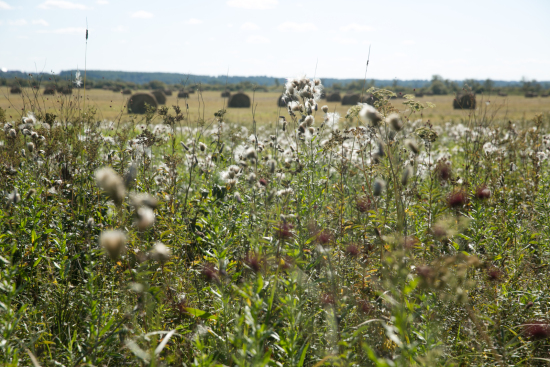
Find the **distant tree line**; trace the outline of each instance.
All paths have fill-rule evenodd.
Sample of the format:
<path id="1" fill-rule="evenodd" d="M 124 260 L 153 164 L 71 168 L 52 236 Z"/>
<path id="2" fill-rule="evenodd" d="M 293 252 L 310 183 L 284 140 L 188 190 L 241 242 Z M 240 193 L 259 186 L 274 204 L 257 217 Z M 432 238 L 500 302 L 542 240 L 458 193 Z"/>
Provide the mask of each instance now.
<path id="1" fill-rule="evenodd" d="M 186 75 L 173 73 L 149 73 L 110 71 L 95 71 L 91 70 L 86 73 L 86 89 L 105 89 L 115 91 L 146 89 L 151 90 L 161 89 L 180 90 L 190 90 L 195 89 L 200 85 L 201 90 L 228 91 L 281 91 L 285 80 L 281 78 L 262 76 L 255 77 Z M 465 89 L 477 94 L 484 93 L 519 94 L 547 94 L 550 89 L 550 81 L 538 82 L 534 80 L 508 81 L 480 80 L 468 79 L 461 81 L 447 79 L 435 74 L 430 80 L 370 80 L 321 78 L 323 83 L 330 92 L 335 91 L 343 93 L 356 93 L 374 86 L 389 89 L 396 93 L 407 94 L 444 95 L 457 93 Z M 73 86 L 76 70 L 62 72 L 58 74 L 31 74 L 18 71 L 5 72 L 0 74 L 0 86 L 14 86 L 50 88 L 63 86 L 68 87 Z"/>

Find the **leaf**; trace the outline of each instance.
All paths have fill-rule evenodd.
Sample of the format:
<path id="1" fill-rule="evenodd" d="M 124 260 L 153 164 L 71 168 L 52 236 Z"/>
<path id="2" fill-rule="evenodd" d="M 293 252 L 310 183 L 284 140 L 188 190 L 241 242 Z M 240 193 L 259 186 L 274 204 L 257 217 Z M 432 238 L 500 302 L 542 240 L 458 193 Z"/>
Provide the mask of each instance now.
<path id="1" fill-rule="evenodd" d="M 183 309 L 191 315 L 202 319 L 217 319 L 217 316 L 207 312 L 198 309 L 192 308 L 185 308 Z"/>
<path id="2" fill-rule="evenodd" d="M 149 355 L 138 346 L 134 341 L 130 339 L 126 339 L 125 344 L 136 356 L 144 361 L 149 362 Z"/>
<path id="3" fill-rule="evenodd" d="M 175 329 L 171 331 L 163 338 L 162 342 L 157 346 L 157 347 L 154 352 L 156 356 L 157 355 L 160 354 L 160 353 L 164 348 L 169 340 L 175 332 L 176 331 Z"/>
<path id="4" fill-rule="evenodd" d="M 40 365 L 38 361 L 31 351 L 28 349 L 26 349 L 26 351 L 30 358 L 34 366 L 35 367 L 40 367 Z"/>
<path id="5" fill-rule="evenodd" d="M 302 351 L 299 362 L 298 361 L 297 367 L 301 367 L 303 366 L 307 351 L 308 347 L 309 347 L 309 343 L 306 344 L 306 345 L 302 347 Z"/>

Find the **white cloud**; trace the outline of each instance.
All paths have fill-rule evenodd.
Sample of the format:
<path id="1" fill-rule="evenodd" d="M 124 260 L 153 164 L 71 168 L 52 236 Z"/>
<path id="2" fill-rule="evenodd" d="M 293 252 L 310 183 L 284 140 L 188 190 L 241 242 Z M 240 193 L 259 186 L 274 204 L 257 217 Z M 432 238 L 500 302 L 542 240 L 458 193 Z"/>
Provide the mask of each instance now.
<path id="1" fill-rule="evenodd" d="M 138 18 L 145 19 L 152 18 L 153 16 L 153 14 L 149 12 L 141 10 L 136 12 L 131 15 L 132 18 Z"/>
<path id="2" fill-rule="evenodd" d="M 357 44 L 357 40 L 352 38 L 337 37 L 333 37 L 332 40 L 335 42 L 342 44 L 350 45 L 351 44 Z"/>
<path id="3" fill-rule="evenodd" d="M 13 9 L 10 5 L 3 1 L 0 1 L 0 9 L 4 10 L 8 10 Z"/>
<path id="4" fill-rule="evenodd" d="M 286 31 L 305 32 L 316 31 L 317 27 L 312 23 L 305 23 L 289 22 L 285 22 L 276 27 L 281 31 Z"/>
<path id="5" fill-rule="evenodd" d="M 8 20 L 8 24 L 14 26 L 23 26 L 27 24 L 27 21 L 24 19 L 20 19 L 16 20 Z"/>
<path id="6" fill-rule="evenodd" d="M 49 26 L 49 25 L 46 21 L 42 19 L 37 19 L 39 20 L 34 20 L 33 19 L 32 24 L 38 25 Z"/>
<path id="7" fill-rule="evenodd" d="M 186 24 L 195 25 L 201 24 L 203 23 L 202 20 L 197 19 L 193 18 L 192 18 L 187 21 L 186 20 Z"/>
<path id="8" fill-rule="evenodd" d="M 110 3 L 106 0 L 97 0 L 96 3 L 100 5 L 106 5 Z"/>
<path id="9" fill-rule="evenodd" d="M 340 28 L 341 31 L 345 31 L 345 32 L 349 31 L 362 32 L 368 31 L 372 31 L 374 29 L 371 27 L 366 25 L 362 25 L 354 23 L 347 25 Z"/>
<path id="10" fill-rule="evenodd" d="M 53 30 L 41 30 L 37 32 L 39 33 L 43 33 L 62 34 L 77 34 L 81 33 L 84 38 L 84 36 L 86 32 L 86 28 L 80 27 L 70 27 L 68 28 L 64 28 Z"/>
<path id="11" fill-rule="evenodd" d="M 90 9 L 84 5 L 75 3 L 69 1 L 61 0 L 48 0 L 43 3 L 39 5 L 38 4 L 38 8 L 45 9 L 57 8 L 62 9 L 74 9 L 83 10 Z"/>
<path id="12" fill-rule="evenodd" d="M 240 28 L 243 30 L 259 30 L 260 28 L 259 26 L 255 24 L 250 22 L 245 22 L 247 23 L 242 24 Z"/>
<path id="13" fill-rule="evenodd" d="M 404 45 L 415 45 L 415 41 L 413 40 L 405 40 L 401 43 Z"/>
<path id="14" fill-rule="evenodd" d="M 231 7 L 247 9 L 272 9 L 278 5 L 278 0 L 228 0 L 227 5 Z"/>
<path id="15" fill-rule="evenodd" d="M 257 44 L 263 44 L 268 43 L 271 41 L 267 38 L 262 36 L 256 35 L 254 35 L 249 37 L 248 36 L 247 41 L 248 43 Z"/>

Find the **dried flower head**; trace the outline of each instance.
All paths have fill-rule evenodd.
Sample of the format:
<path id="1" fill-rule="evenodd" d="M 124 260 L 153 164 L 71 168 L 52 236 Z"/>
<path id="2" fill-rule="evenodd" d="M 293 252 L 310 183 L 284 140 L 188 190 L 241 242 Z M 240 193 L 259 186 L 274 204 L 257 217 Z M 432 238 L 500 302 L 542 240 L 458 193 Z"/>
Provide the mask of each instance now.
<path id="1" fill-rule="evenodd" d="M 413 173 L 413 170 L 411 166 L 409 165 L 407 165 L 403 171 L 402 175 L 401 182 L 403 186 L 406 186 L 409 180 Z"/>
<path id="2" fill-rule="evenodd" d="M 239 192 L 235 192 L 234 194 L 234 198 L 240 205 L 243 201 Z"/>
<path id="3" fill-rule="evenodd" d="M 246 265 L 256 273 L 260 271 L 261 269 L 262 260 L 261 256 L 256 253 L 248 253 L 244 261 Z"/>
<path id="4" fill-rule="evenodd" d="M 96 171 L 96 181 L 99 186 L 109 195 L 116 205 L 120 206 L 122 203 L 126 194 L 125 186 L 122 179 L 113 169 L 109 167 L 105 167 Z"/>
<path id="5" fill-rule="evenodd" d="M 16 138 L 16 130 L 12 128 L 12 129 L 9 130 L 8 133 L 9 138 L 13 138 L 12 139 Z"/>
<path id="6" fill-rule="evenodd" d="M 257 159 L 257 155 L 256 151 L 253 147 L 251 148 L 250 148 L 246 151 L 244 156 L 245 158 L 250 160 Z"/>
<path id="7" fill-rule="evenodd" d="M 348 255 L 352 257 L 357 257 L 360 253 L 361 252 L 359 247 L 355 244 L 349 244 L 346 248 L 346 250 L 345 250 Z"/>
<path id="8" fill-rule="evenodd" d="M 445 181 L 449 180 L 451 177 L 451 167 L 449 163 L 444 161 L 439 161 L 436 166 L 435 168 L 435 172 L 437 176 L 440 180 Z"/>
<path id="9" fill-rule="evenodd" d="M 467 193 L 462 190 L 457 190 L 450 193 L 447 197 L 447 203 L 449 207 L 454 208 L 458 208 L 463 206 L 468 203 L 468 197 Z"/>
<path id="10" fill-rule="evenodd" d="M 278 239 L 283 240 L 289 239 L 293 237 L 293 225 L 285 221 L 279 223 L 275 229 L 275 234 Z"/>
<path id="11" fill-rule="evenodd" d="M 248 183 L 251 184 L 255 183 L 256 181 L 256 174 L 252 172 L 252 173 L 249 174 L 248 179 Z"/>
<path id="12" fill-rule="evenodd" d="M 141 193 L 137 194 L 134 194 L 130 195 L 129 200 L 130 198 L 130 203 L 136 208 L 138 208 L 142 206 L 146 206 L 152 209 L 156 209 L 158 205 L 158 200 L 156 197 L 146 193 Z"/>
<path id="13" fill-rule="evenodd" d="M 308 115 L 305 119 L 304 121 L 307 126 L 307 127 L 311 127 L 314 123 L 314 117 L 312 115 Z"/>
<path id="14" fill-rule="evenodd" d="M 259 184 L 264 187 L 267 187 L 268 183 L 268 181 L 264 178 L 262 178 L 259 180 Z"/>
<path id="15" fill-rule="evenodd" d="M 370 123 L 374 126 L 377 127 L 382 120 L 383 118 L 381 114 L 372 106 L 364 103 L 363 107 L 359 113 L 359 116 L 361 120 L 365 123 Z"/>
<path id="16" fill-rule="evenodd" d="M 362 213 L 367 212 L 371 207 L 371 202 L 370 198 L 366 197 L 368 198 L 361 198 L 357 199 L 356 206 L 358 211 Z"/>
<path id="17" fill-rule="evenodd" d="M 550 326 L 547 322 L 539 321 L 532 321 L 523 325 L 523 334 L 529 338 L 533 340 L 537 340 L 546 339 L 550 337 Z"/>
<path id="18" fill-rule="evenodd" d="M 150 257 L 154 260 L 160 263 L 163 263 L 169 260 L 171 255 L 171 251 L 167 246 L 160 242 L 156 242 L 153 248 L 150 253 Z"/>
<path id="19" fill-rule="evenodd" d="M 373 195 L 376 196 L 380 196 L 384 190 L 386 185 L 386 183 L 383 179 L 379 178 L 376 178 L 373 185 Z"/>
<path id="20" fill-rule="evenodd" d="M 153 210 L 149 207 L 144 206 L 137 209 L 136 214 L 137 219 L 136 224 L 139 230 L 142 231 L 153 225 L 155 220 L 155 215 Z"/>
<path id="21" fill-rule="evenodd" d="M 99 240 L 100 246 L 105 249 L 108 255 L 114 260 L 118 259 L 120 255 L 125 252 L 126 242 L 126 237 L 122 231 L 116 230 L 109 230 L 101 233 Z"/>
<path id="22" fill-rule="evenodd" d="M 321 107 L 321 110 L 325 113 L 327 113 L 329 109 L 327 105 L 325 105 Z"/>
<path id="23" fill-rule="evenodd" d="M 478 199 L 482 200 L 489 199 L 491 196 L 491 190 L 484 185 L 477 187 L 476 190 L 475 197 Z"/>
<path id="24" fill-rule="evenodd" d="M 405 146 L 414 154 L 417 155 L 419 152 L 419 148 L 415 141 L 411 139 L 408 139 L 404 141 Z"/>
<path id="25" fill-rule="evenodd" d="M 26 145 L 28 150 L 29 150 L 30 153 L 33 153 L 35 148 L 35 146 L 33 142 L 28 142 Z"/>
<path id="26" fill-rule="evenodd" d="M 204 264 L 202 271 L 203 276 L 205 277 L 207 281 L 212 282 L 218 282 L 219 280 L 219 274 L 217 270 L 213 264 L 209 263 L 205 265 Z"/>
<path id="27" fill-rule="evenodd" d="M 25 198 L 25 200 L 27 200 L 36 194 L 36 190 L 34 189 L 30 189 L 26 195 Z"/>
<path id="28" fill-rule="evenodd" d="M 199 148 L 201 152 L 205 152 L 207 148 L 207 147 L 204 143 L 200 142 L 199 143 Z"/>
<path id="29" fill-rule="evenodd" d="M 402 130 L 403 128 L 403 123 L 398 113 L 392 113 L 387 117 L 386 121 L 390 126 L 393 130 L 397 132 Z"/>

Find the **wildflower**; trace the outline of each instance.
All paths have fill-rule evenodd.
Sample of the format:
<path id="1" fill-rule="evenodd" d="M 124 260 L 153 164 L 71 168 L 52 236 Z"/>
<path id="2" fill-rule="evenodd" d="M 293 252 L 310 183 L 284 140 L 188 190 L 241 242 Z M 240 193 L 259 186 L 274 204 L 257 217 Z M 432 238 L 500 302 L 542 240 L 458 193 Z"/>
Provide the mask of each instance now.
<path id="1" fill-rule="evenodd" d="M 30 153 L 33 153 L 35 148 L 35 147 L 34 143 L 30 142 L 29 141 L 26 145 L 28 150 L 29 150 Z"/>
<path id="2" fill-rule="evenodd" d="M 446 163 L 448 162 L 439 161 L 436 166 L 435 169 L 437 176 L 440 180 L 445 181 L 449 180 L 451 176 L 451 169 L 450 164 Z"/>
<path id="3" fill-rule="evenodd" d="M 324 245 L 331 242 L 333 239 L 333 237 L 329 230 L 324 230 L 319 233 L 318 234 L 316 240 L 322 245 Z"/>
<path id="4" fill-rule="evenodd" d="M 151 208 L 147 207 L 144 206 L 137 209 L 136 214 L 137 220 L 136 224 L 139 230 L 143 231 L 144 230 L 153 225 L 155 220 L 155 216 L 154 212 Z"/>
<path id="5" fill-rule="evenodd" d="M 371 202 L 369 198 L 359 198 L 356 203 L 357 210 L 362 213 L 363 213 L 369 210 L 371 206 Z"/>
<path id="6" fill-rule="evenodd" d="M 251 172 L 248 178 L 248 182 L 249 184 L 253 184 L 256 180 L 256 176 L 255 173 Z"/>
<path id="7" fill-rule="evenodd" d="M 413 172 L 413 170 L 411 166 L 409 165 L 407 165 L 403 171 L 401 182 L 403 186 L 406 186 L 410 177 L 412 176 Z"/>
<path id="8" fill-rule="evenodd" d="M 284 221 L 280 223 L 275 228 L 275 234 L 278 239 L 283 240 L 284 240 L 292 238 L 293 234 L 292 229 L 293 229 L 293 225 L 285 221 Z"/>
<path id="9" fill-rule="evenodd" d="M 496 267 L 492 266 L 487 269 L 487 275 L 489 280 L 492 281 L 497 282 L 501 279 L 503 275 L 501 271 Z"/>
<path id="10" fill-rule="evenodd" d="M 254 253 L 255 254 L 247 254 L 244 263 L 251 269 L 256 273 L 260 271 L 261 267 L 262 259 L 259 255 Z"/>
<path id="11" fill-rule="evenodd" d="M 360 249 L 357 245 L 353 244 L 349 244 L 346 248 L 346 253 L 352 257 L 357 257 L 360 253 Z"/>
<path id="12" fill-rule="evenodd" d="M 122 231 L 116 230 L 109 230 L 101 233 L 99 240 L 100 246 L 104 248 L 107 252 L 111 259 L 116 260 L 121 254 L 125 252 L 126 241 L 126 237 Z"/>
<path id="13" fill-rule="evenodd" d="M 307 126 L 307 127 L 311 127 L 314 123 L 314 117 L 312 115 L 308 115 L 305 119 L 304 121 Z"/>
<path id="14" fill-rule="evenodd" d="M 329 109 L 327 105 L 325 105 L 321 107 L 321 110 L 325 113 L 327 113 Z"/>
<path id="15" fill-rule="evenodd" d="M 200 151 L 205 152 L 207 147 L 204 143 L 200 142 L 199 143 L 199 147 Z"/>
<path id="16" fill-rule="evenodd" d="M 392 113 L 387 117 L 386 122 L 389 123 L 389 124 L 393 130 L 397 132 L 402 130 L 403 126 L 403 123 L 398 113 Z"/>
<path id="17" fill-rule="evenodd" d="M 267 161 L 267 166 L 270 173 L 273 174 L 275 172 L 276 166 L 276 161 L 272 159 L 271 159 Z"/>
<path id="18" fill-rule="evenodd" d="M 209 263 L 210 264 L 207 264 L 203 267 L 202 272 L 203 276 L 210 282 L 217 282 L 219 281 L 219 277 L 218 272 L 215 267 L 214 265 Z"/>
<path id="19" fill-rule="evenodd" d="M 253 148 L 249 148 L 245 153 L 245 158 L 250 160 L 255 159 L 257 158 L 257 154 L 255 149 Z"/>
<path id="20" fill-rule="evenodd" d="M 484 185 L 477 187 L 475 195 L 476 198 L 481 200 L 488 199 L 491 197 L 491 190 Z"/>
<path id="21" fill-rule="evenodd" d="M 116 205 L 120 206 L 126 194 L 125 187 L 122 179 L 112 168 L 106 167 L 96 171 L 96 181 L 99 186 L 112 198 Z"/>
<path id="22" fill-rule="evenodd" d="M 359 116 L 361 120 L 365 123 L 369 123 L 370 122 L 373 126 L 377 127 L 382 120 L 383 118 L 382 116 L 374 107 L 364 103 L 363 107 L 359 113 Z"/>
<path id="23" fill-rule="evenodd" d="M 80 74 L 81 76 L 80 71 L 77 71 L 75 75 L 74 85 L 75 83 L 76 87 L 80 87 L 82 84 L 83 83 L 81 77 L 80 78 Z"/>
<path id="24" fill-rule="evenodd" d="M 8 205 L 11 204 L 16 204 L 20 202 L 21 198 L 16 188 L 8 195 Z"/>
<path id="25" fill-rule="evenodd" d="M 373 195 L 376 196 L 380 196 L 385 188 L 386 184 L 384 180 L 380 178 L 376 178 L 373 185 Z"/>
<path id="26" fill-rule="evenodd" d="M 404 142 L 408 149 L 416 155 L 419 153 L 419 149 L 418 146 L 415 141 L 411 139 L 408 139 Z"/>
<path id="27" fill-rule="evenodd" d="M 540 321 L 533 321 L 523 325 L 523 334 L 532 339 L 536 340 L 545 339 L 550 337 L 550 326 L 548 323 Z"/>
<path id="28" fill-rule="evenodd" d="M 266 179 L 265 178 L 261 178 L 259 181 L 259 184 L 264 187 L 266 187 L 268 183 Z"/>
<path id="29" fill-rule="evenodd" d="M 461 191 L 455 191 L 448 195 L 447 199 L 447 203 L 449 207 L 453 208 L 457 208 L 463 206 L 468 202 L 468 198 L 466 193 L 465 192 L 460 190 Z"/>
<path id="30" fill-rule="evenodd" d="M 87 221 L 86 226 L 88 229 L 92 229 L 95 225 L 95 221 L 93 217 L 90 217 Z"/>
<path id="31" fill-rule="evenodd" d="M 156 197 L 146 193 L 142 193 L 138 194 L 134 194 L 130 195 L 130 202 L 134 207 L 138 208 L 142 206 L 146 206 L 152 209 L 156 209 L 158 205 L 158 201 Z"/>
<path id="32" fill-rule="evenodd" d="M 168 261 L 171 255 L 171 251 L 167 246 L 160 242 L 156 242 L 153 248 L 150 253 L 151 258 L 160 263 L 164 263 L 164 262 Z"/>

